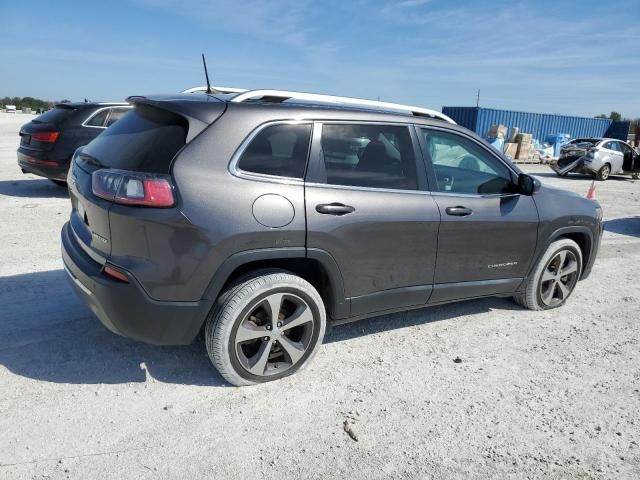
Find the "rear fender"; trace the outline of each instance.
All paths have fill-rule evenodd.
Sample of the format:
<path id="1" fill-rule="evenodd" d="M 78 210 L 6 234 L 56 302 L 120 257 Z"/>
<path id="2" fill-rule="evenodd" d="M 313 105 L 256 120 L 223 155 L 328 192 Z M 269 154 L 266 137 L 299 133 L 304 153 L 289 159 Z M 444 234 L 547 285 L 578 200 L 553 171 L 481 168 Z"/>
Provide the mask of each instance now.
<path id="1" fill-rule="evenodd" d="M 218 298 L 222 290 L 235 271 L 244 266 L 252 263 L 269 260 L 272 265 L 279 260 L 285 261 L 293 259 L 309 259 L 317 261 L 322 267 L 329 280 L 329 293 L 326 307 L 332 318 L 336 319 L 348 317 L 350 312 L 349 301 L 345 298 L 343 280 L 342 275 L 334 258 L 324 250 L 318 249 L 306 249 L 302 247 L 292 247 L 288 248 L 273 248 L 250 250 L 237 253 L 227 258 L 217 270 L 210 282 L 204 294 L 204 299 L 214 300 Z"/>

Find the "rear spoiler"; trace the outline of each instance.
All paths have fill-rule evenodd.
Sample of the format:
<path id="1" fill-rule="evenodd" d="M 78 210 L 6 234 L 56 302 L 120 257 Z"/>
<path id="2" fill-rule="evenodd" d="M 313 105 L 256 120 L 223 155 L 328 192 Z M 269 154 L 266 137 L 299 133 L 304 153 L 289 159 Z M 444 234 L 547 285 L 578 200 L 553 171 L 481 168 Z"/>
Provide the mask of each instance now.
<path id="1" fill-rule="evenodd" d="M 208 100 L 209 108 L 197 108 L 197 102 L 191 101 L 181 101 L 174 96 L 160 97 L 129 96 L 126 101 L 135 106 L 138 104 L 146 105 L 171 112 L 180 116 L 186 119 L 189 125 L 189 129 L 186 141 L 190 141 L 207 127 L 218 119 L 225 111 L 228 105 L 224 102 L 219 100 L 215 101 Z"/>
<path id="2" fill-rule="evenodd" d="M 76 108 L 78 107 L 69 103 L 58 103 L 54 105 L 54 108 L 60 108 L 72 110 L 78 109 Z"/>

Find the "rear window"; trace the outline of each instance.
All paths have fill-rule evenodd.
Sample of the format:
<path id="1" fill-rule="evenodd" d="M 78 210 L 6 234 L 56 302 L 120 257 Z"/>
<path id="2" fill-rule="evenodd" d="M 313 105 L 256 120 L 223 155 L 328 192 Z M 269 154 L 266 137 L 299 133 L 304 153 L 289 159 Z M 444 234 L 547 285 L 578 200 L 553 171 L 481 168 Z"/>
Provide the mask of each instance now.
<path id="1" fill-rule="evenodd" d="M 282 124 L 267 127 L 258 134 L 243 153 L 237 166 L 243 171 L 266 175 L 296 178 L 302 178 L 305 172 L 311 133 L 311 124 Z"/>
<path id="2" fill-rule="evenodd" d="M 111 168 L 152 173 L 168 173 L 172 159 L 175 155 L 185 144 L 188 128 L 188 123 L 183 117 L 168 111 L 145 105 L 138 105 L 118 121 L 88 144 L 83 150 L 83 155 L 91 157 L 97 165 Z"/>
<path id="3" fill-rule="evenodd" d="M 104 123 L 109 112 L 109 109 L 103 109 L 92 115 L 85 123 L 85 125 L 90 126 L 102 127 Z"/>
<path id="4" fill-rule="evenodd" d="M 57 106 L 52 109 L 40 115 L 33 120 L 36 122 L 45 123 L 58 124 L 65 120 L 75 109 L 71 107 L 63 107 Z"/>
<path id="5" fill-rule="evenodd" d="M 350 124 L 324 124 L 322 128 L 322 150 L 327 184 L 389 189 L 414 190 L 418 188 L 416 164 L 411 138 L 408 127 L 388 125 Z"/>
<path id="6" fill-rule="evenodd" d="M 568 143 L 573 144 L 575 144 L 576 145 L 585 143 L 593 145 L 595 145 L 600 140 L 592 139 L 574 139 L 576 140 L 572 140 Z"/>

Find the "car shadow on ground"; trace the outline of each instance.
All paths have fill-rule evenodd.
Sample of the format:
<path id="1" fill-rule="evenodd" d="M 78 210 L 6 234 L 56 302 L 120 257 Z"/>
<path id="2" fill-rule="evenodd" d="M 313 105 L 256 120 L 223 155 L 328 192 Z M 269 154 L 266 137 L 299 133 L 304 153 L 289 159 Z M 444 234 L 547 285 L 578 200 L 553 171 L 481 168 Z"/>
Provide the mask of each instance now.
<path id="1" fill-rule="evenodd" d="M 549 172 L 534 172 L 530 174 L 534 176 L 541 177 L 560 178 L 570 180 L 595 180 L 595 176 L 594 175 L 579 173 L 569 173 L 563 176 L 558 176 L 555 172 L 551 171 Z M 633 179 L 629 176 L 620 176 L 612 175 L 605 181 L 636 181 Z M 603 183 L 596 180 L 596 183 L 596 184 Z"/>
<path id="2" fill-rule="evenodd" d="M 21 180 L 8 180 L 0 181 L 0 195 L 29 198 L 68 198 L 68 191 L 66 187 L 59 186 L 47 179 L 25 179 Z"/>
<path id="3" fill-rule="evenodd" d="M 636 237 L 640 237 L 640 216 L 636 216 L 632 217 L 628 217 L 606 220 L 603 222 L 604 228 L 607 231 L 618 234 Z"/>
<path id="4" fill-rule="evenodd" d="M 154 381 L 179 384 L 207 386 L 228 386 L 210 363 L 201 337 L 191 345 L 182 347 L 158 347 L 122 338 L 106 330 L 74 294 L 62 269 L 4 277 L 0 277 L 0 303 L 2 310 L 0 317 L 0 364 L 14 374 L 42 381 L 72 384 L 112 384 Z M 495 309 L 520 310 L 510 299 L 488 298 L 375 317 L 331 328 L 324 343 L 340 342 L 370 334 L 450 319 L 456 317 L 486 312 Z"/>
<path id="5" fill-rule="evenodd" d="M 223 386 L 227 385 L 209 362 L 204 344 L 201 340 L 187 347 L 158 347 L 126 339 L 109 332 L 78 299 L 67 282 L 66 274 L 62 269 L 4 277 L 0 277 L 0 332 L 0 364 L 16 375 L 56 383 L 83 384 L 111 384 L 156 381 L 179 384 L 214 386 Z"/>

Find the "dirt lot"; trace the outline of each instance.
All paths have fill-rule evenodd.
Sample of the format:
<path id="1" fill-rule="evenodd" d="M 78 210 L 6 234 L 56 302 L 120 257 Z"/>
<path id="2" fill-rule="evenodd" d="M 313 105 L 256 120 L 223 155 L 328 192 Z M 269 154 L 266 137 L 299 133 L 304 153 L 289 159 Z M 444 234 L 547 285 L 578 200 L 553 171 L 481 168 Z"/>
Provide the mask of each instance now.
<path id="1" fill-rule="evenodd" d="M 0 445 L 0 478 L 320 478 L 640 478 L 640 183 L 618 177 L 596 185 L 607 225 L 601 252 L 591 277 L 578 285 L 576 293 L 564 308 L 550 312 L 527 312 L 506 299 L 485 299 L 372 319 L 333 329 L 311 367 L 289 379 L 254 388 L 227 387 L 209 364 L 202 344 L 181 348 L 157 348 L 120 338 L 105 330 L 74 297 L 63 272 L 59 252 L 59 231 L 70 210 L 64 191 L 46 180 L 20 173 L 15 160 L 18 128 L 29 116 L 0 114 Z M 546 166 L 525 166 L 544 182 L 585 193 L 591 181 L 586 177 L 557 178 Z M 358 441 L 344 432 L 346 421 Z"/>

